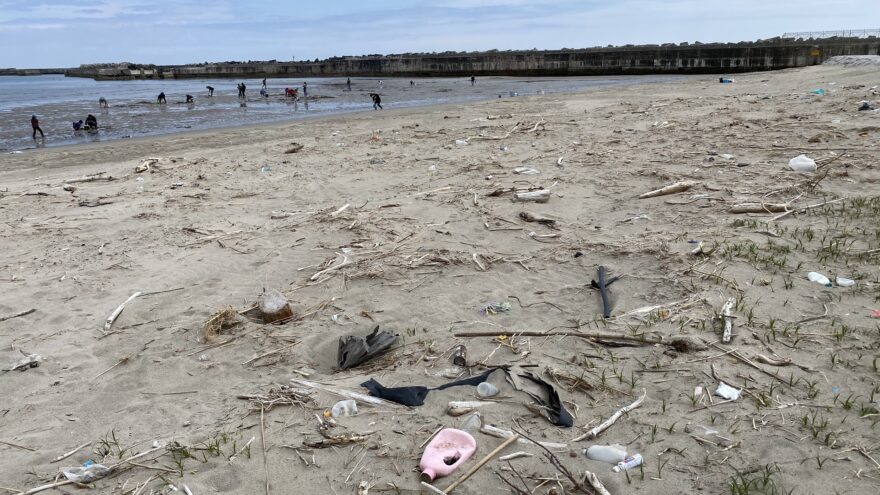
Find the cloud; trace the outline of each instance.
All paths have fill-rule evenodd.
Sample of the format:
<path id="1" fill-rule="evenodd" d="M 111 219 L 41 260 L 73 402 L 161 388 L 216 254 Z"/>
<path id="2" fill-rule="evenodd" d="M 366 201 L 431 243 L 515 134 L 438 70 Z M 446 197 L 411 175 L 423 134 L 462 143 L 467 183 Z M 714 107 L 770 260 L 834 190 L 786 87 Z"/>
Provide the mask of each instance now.
<path id="1" fill-rule="evenodd" d="M 398 0 L 299 2 L 268 0 L 258 4 L 231 0 L 196 1 L 90 0 L 0 0 L 0 46 L 28 46 L 29 50 L 4 50 L 0 55 L 0 66 L 74 66 L 82 63 L 125 60 L 148 63 L 183 63 L 207 60 L 296 59 L 376 53 L 386 53 L 577 47 L 691 41 L 738 41 L 773 37 L 788 31 L 848 29 L 861 26 L 865 19 L 880 19 L 880 3 L 875 0 L 836 0 L 830 9 L 827 0 L 776 1 L 756 0 L 499 0 Z"/>

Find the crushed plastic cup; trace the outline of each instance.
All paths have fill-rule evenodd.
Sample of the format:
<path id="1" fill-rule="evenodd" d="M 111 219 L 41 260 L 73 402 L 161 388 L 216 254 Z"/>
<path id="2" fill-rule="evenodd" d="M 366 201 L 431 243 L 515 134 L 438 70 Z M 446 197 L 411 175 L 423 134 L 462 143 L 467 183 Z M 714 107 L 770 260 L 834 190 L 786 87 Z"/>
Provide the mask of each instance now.
<path id="1" fill-rule="evenodd" d="M 740 396 L 741 390 L 736 389 L 728 385 L 723 382 L 719 382 L 719 385 L 714 394 L 728 400 L 737 400 Z"/>
<path id="2" fill-rule="evenodd" d="M 333 418 L 345 417 L 354 416 L 358 414 L 357 404 L 355 400 L 348 399 L 350 400 L 343 400 L 336 403 L 331 409 L 331 414 Z"/>
<path id="3" fill-rule="evenodd" d="M 494 385 L 488 382 L 483 382 L 478 385 L 476 391 L 477 396 L 481 398 L 488 398 L 493 397 L 499 393 L 498 388 Z"/>
<path id="4" fill-rule="evenodd" d="M 836 284 L 840 287 L 850 287 L 854 286 L 856 282 L 855 281 L 851 279 L 838 276 L 837 278 L 836 276 Z"/>
<path id="5" fill-rule="evenodd" d="M 69 481 L 82 484 L 87 484 L 102 478 L 110 474 L 110 469 L 101 464 L 96 464 L 90 461 L 80 467 L 74 467 L 61 469 L 63 474 Z"/>
<path id="6" fill-rule="evenodd" d="M 817 170 L 817 166 L 815 161 L 805 155 L 801 154 L 796 157 L 791 159 L 789 163 L 789 168 L 794 171 L 804 173 L 812 173 Z"/>
<path id="7" fill-rule="evenodd" d="M 465 146 L 469 145 L 469 142 L 467 140 L 461 139 L 457 139 L 455 142 L 456 145 L 461 146 Z"/>

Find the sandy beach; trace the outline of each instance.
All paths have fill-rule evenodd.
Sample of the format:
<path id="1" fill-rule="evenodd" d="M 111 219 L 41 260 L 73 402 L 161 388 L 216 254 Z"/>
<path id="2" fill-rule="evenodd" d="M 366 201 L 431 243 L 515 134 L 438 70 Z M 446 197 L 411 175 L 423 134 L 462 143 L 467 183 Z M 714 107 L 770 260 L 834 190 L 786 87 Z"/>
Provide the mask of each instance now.
<path id="1" fill-rule="evenodd" d="M 7 371 L 27 356 L 40 355 L 39 364 L 0 373 L 0 490 L 16 493 L 65 481 L 60 471 L 92 460 L 113 470 L 91 484 L 94 493 L 142 494 L 155 493 L 420 493 L 418 464 L 426 441 L 441 427 L 458 427 L 464 418 L 447 415 L 449 401 L 477 401 L 472 385 L 431 391 L 420 407 L 358 402 L 359 414 L 328 425 L 323 413 L 343 397 L 297 383 L 292 378 L 365 394 L 360 384 L 372 378 L 386 386 L 437 386 L 500 366 L 522 366 L 554 387 L 575 426 L 557 427 L 499 372 L 489 376 L 501 393 L 479 408 L 484 424 L 566 446 L 546 452 L 528 441 L 509 446 L 499 454 L 532 453 L 509 462 L 492 459 L 452 493 L 598 493 L 583 481 L 585 470 L 594 473 L 611 494 L 878 493 L 880 479 L 880 111 L 857 111 L 863 99 L 878 105 L 878 68 L 828 66 L 737 76 L 734 84 L 718 84 L 718 77 L 451 105 L 369 112 L 304 121 L 36 150 L 0 157 L 0 367 Z M 399 336 L 390 351 L 349 370 L 336 370 L 339 337 L 369 334 L 376 325 Z M 583 448 L 614 443 L 644 458 L 643 466 L 616 474 L 609 463 L 586 459 Z M 267 289 L 284 293 L 295 317 L 265 325 L 250 309 Z M 462 468 L 433 484 L 444 489 L 505 440 L 476 431 L 477 452 Z M 595 437 L 574 441 L 644 394 L 645 400 Z M 593 282 L 600 266 L 608 271 L 610 317 Z M 787 164 L 801 153 L 816 161 L 816 172 L 796 173 Z M 457 370 L 450 361 L 451 350 L 465 344 L 468 366 Z M 515 194 L 548 190 L 544 203 L 515 201 Z M 228 309 L 228 322 L 206 337 L 204 327 Z M 639 200 L 638 195 L 679 183 L 678 192 Z M 713 395 L 722 381 L 740 394 L 733 401 Z M 44 493 L 87 493 L 68 483 Z M 812 271 L 828 276 L 831 288 L 807 279 Z M 107 317 L 129 300 L 111 325 Z"/>

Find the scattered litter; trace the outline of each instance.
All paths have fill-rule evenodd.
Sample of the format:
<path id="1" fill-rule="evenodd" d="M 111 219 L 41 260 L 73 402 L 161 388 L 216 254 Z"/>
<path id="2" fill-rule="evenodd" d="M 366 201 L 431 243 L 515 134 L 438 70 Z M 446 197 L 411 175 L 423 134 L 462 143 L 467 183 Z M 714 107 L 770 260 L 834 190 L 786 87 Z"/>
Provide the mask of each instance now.
<path id="1" fill-rule="evenodd" d="M 157 164 L 160 160 L 160 158 L 148 158 L 143 160 L 139 165 L 135 167 L 135 173 L 142 173 L 150 170 L 153 165 Z"/>
<path id="2" fill-rule="evenodd" d="M 39 366 L 43 359 L 41 355 L 35 354 L 29 354 L 11 366 L 7 371 L 13 371 L 15 370 L 24 371 L 31 368 L 35 368 Z"/>
<path id="3" fill-rule="evenodd" d="M 488 382 L 483 382 L 478 385 L 476 391 L 478 397 L 483 398 L 489 398 L 493 397 L 499 393 L 498 388 L 494 385 Z"/>
<path id="4" fill-rule="evenodd" d="M 379 158 L 374 158 L 370 160 L 370 164 L 375 165 L 382 165 L 386 163 L 387 162 L 383 159 Z"/>
<path id="5" fill-rule="evenodd" d="M 598 461 L 615 465 L 626 460 L 627 456 L 627 452 L 624 446 L 617 444 L 611 445 L 594 445 L 587 448 L 583 451 L 587 458 Z"/>
<path id="6" fill-rule="evenodd" d="M 851 279 L 838 276 L 837 278 L 836 276 L 836 284 L 840 287 L 851 287 L 855 285 L 855 281 Z"/>
<path id="7" fill-rule="evenodd" d="M 349 369 L 369 360 L 384 352 L 396 343 L 398 338 L 397 336 L 386 331 L 379 331 L 378 324 L 367 337 L 351 335 L 339 338 L 337 357 L 337 367 L 340 369 Z"/>
<path id="8" fill-rule="evenodd" d="M 734 401 L 739 399 L 741 392 L 741 390 L 736 389 L 728 385 L 723 382 L 719 382 L 719 385 L 714 394 L 725 399 Z"/>
<path id="9" fill-rule="evenodd" d="M 505 302 L 492 302 L 484 306 L 480 309 L 480 313 L 484 315 L 493 315 L 498 314 L 504 312 L 510 312 L 512 308 L 511 302 L 503 301 Z"/>
<path id="10" fill-rule="evenodd" d="M 463 345 L 458 345 L 454 348 L 450 358 L 450 362 L 455 365 L 461 367 L 467 367 L 467 348 Z"/>
<path id="11" fill-rule="evenodd" d="M 461 146 L 465 146 L 469 145 L 469 142 L 466 140 L 461 139 L 457 139 L 455 142 L 456 145 Z"/>
<path id="12" fill-rule="evenodd" d="M 818 283 L 826 287 L 832 287 L 831 281 L 824 275 L 820 273 L 816 272 L 809 272 L 807 275 L 808 280 L 812 282 Z"/>
<path id="13" fill-rule="evenodd" d="M 476 441 L 470 434 L 464 431 L 450 428 L 446 428 L 440 431 L 425 448 L 419 464 L 421 472 L 421 481 L 426 482 L 432 482 L 438 477 L 447 476 L 463 464 L 472 456 L 476 449 Z"/>
<path id="14" fill-rule="evenodd" d="M 258 301 L 258 306 L 264 323 L 270 323 L 291 318 L 293 316 L 293 312 L 285 296 L 279 291 L 273 289 L 265 292 L 261 295 Z"/>
<path id="15" fill-rule="evenodd" d="M 448 403 L 446 411 L 448 415 L 455 417 L 461 416 L 473 412 L 477 408 L 489 405 L 497 404 L 495 402 L 477 401 L 452 401 Z"/>
<path id="16" fill-rule="evenodd" d="M 515 193 L 515 201 L 527 202 L 546 203 L 550 200 L 550 191 L 547 189 L 539 189 L 539 190 L 520 192 Z"/>
<path id="17" fill-rule="evenodd" d="M 870 102 L 866 101 L 862 101 L 859 106 L 858 111 L 870 111 L 875 109 L 873 105 Z"/>
<path id="18" fill-rule="evenodd" d="M 682 181 L 642 194 L 637 198 L 644 199 L 667 195 L 685 191 L 698 184 L 696 181 Z"/>
<path id="19" fill-rule="evenodd" d="M 358 410 L 356 401 L 352 399 L 346 399 L 338 402 L 332 406 L 331 411 L 331 415 L 333 418 L 346 417 L 354 416 L 358 414 Z"/>
<path id="20" fill-rule="evenodd" d="M 871 315 L 871 317 L 876 318 L 880 318 L 880 310 L 872 310 Z"/>
<path id="21" fill-rule="evenodd" d="M 730 160 L 734 158 L 734 155 L 728 154 L 724 153 L 726 154 L 720 154 L 719 157 L 726 160 Z"/>
<path id="22" fill-rule="evenodd" d="M 615 466 L 611 469 L 615 472 L 619 472 L 623 470 L 628 470 L 640 466 L 643 462 L 643 457 L 639 454 L 635 454 L 635 455 L 624 460 L 620 462 Z"/>
<path id="23" fill-rule="evenodd" d="M 70 481 L 81 484 L 88 484 L 107 476 L 111 471 L 109 468 L 101 464 L 97 464 L 89 461 L 80 467 L 63 468 L 62 472 L 66 478 Z"/>
<path id="24" fill-rule="evenodd" d="M 515 168 L 514 169 L 514 173 L 524 175 L 536 175 L 540 173 L 540 171 L 534 168 L 530 167 L 517 167 Z"/>
<path id="25" fill-rule="evenodd" d="M 789 161 L 789 168 L 794 171 L 804 173 L 812 173 L 817 170 L 817 166 L 815 161 L 805 155 L 801 154 L 794 158 Z"/>
<path id="26" fill-rule="evenodd" d="M 821 88 L 816 88 L 818 89 L 813 89 L 811 92 L 811 94 L 822 96 L 823 96 L 826 94 L 826 90 Z"/>

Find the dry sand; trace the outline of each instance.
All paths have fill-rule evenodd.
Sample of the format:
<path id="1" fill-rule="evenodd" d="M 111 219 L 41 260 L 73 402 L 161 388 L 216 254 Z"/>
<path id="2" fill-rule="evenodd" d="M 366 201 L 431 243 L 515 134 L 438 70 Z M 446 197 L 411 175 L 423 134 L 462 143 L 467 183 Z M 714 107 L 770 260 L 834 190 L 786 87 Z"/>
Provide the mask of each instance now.
<path id="1" fill-rule="evenodd" d="M 546 366 L 584 378 L 588 391 L 556 385 L 576 419 L 574 429 L 557 428 L 525 407 L 529 399 L 495 376 L 503 401 L 483 408 L 485 422 L 570 446 L 558 458 L 579 481 L 585 468 L 597 474 L 611 493 L 876 493 L 880 490 L 879 325 L 870 312 L 880 308 L 880 167 L 880 112 L 856 112 L 860 100 L 877 100 L 877 68 L 824 67 L 738 76 L 734 85 L 705 80 L 362 114 L 312 121 L 44 150 L 0 157 L 0 319 L 33 308 L 37 311 L 0 322 L 0 363 L 7 367 L 31 352 L 43 356 L 39 367 L 0 374 L 0 487 L 13 493 L 54 481 L 62 468 L 93 460 L 107 464 L 170 443 L 94 483 L 96 493 L 167 493 L 167 482 L 195 493 L 265 493 L 267 476 L 272 493 L 355 493 L 361 481 L 374 493 L 417 493 L 420 447 L 438 427 L 460 424 L 445 413 L 448 400 L 473 400 L 471 387 L 432 392 L 424 405 L 410 410 L 360 405 L 359 416 L 340 419 L 331 434 L 375 432 L 360 444 L 319 449 L 302 446 L 320 438 L 316 416 L 339 400 L 327 392 L 313 392 L 305 405 L 278 405 L 262 414 L 241 394 L 266 394 L 297 376 L 355 390 L 370 376 L 387 385 L 437 385 L 448 381 L 450 347 L 464 342 L 475 374 L 485 365 L 530 364 L 547 380 Z M 518 445 L 535 457 L 487 464 L 454 493 L 578 493 L 534 445 Z M 715 344 L 723 331 L 717 317 L 726 300 L 734 298 L 732 342 L 685 354 L 661 344 L 628 346 L 573 337 L 454 338 L 456 332 L 598 332 L 668 339 L 681 333 Z M 278 326 L 248 321 L 221 331 L 213 346 L 199 341 L 201 328 L 216 310 L 250 308 L 265 288 L 283 290 L 300 318 Z M 333 371 L 338 336 L 367 333 L 376 324 L 401 336 L 398 347 L 353 370 Z M 622 475 L 580 453 L 593 444 L 620 443 L 645 457 L 644 467 Z M 612 285 L 613 315 L 603 320 L 598 292 L 589 287 L 599 264 L 622 277 Z M 644 391 L 648 399 L 593 441 L 571 442 Z M 494 190 L 548 186 L 553 194 L 546 204 L 518 203 Z M 731 206 L 745 202 L 784 203 L 794 212 L 773 222 L 778 213 L 732 214 Z M 825 288 L 806 279 L 809 270 L 856 279 L 856 286 Z M 682 180 L 698 181 L 689 191 L 640 201 L 636 195 Z M 787 161 L 802 152 L 819 162 L 819 173 L 805 176 L 786 170 Z M 720 379 L 744 391 L 736 402 L 694 393 L 696 386 L 714 392 Z M 145 293 L 131 301 L 105 336 L 102 326 L 110 313 L 136 291 Z M 503 441 L 477 432 L 477 460 Z M 511 302 L 511 311 L 486 317 L 478 309 L 490 302 Z M 554 218 L 556 227 L 523 222 L 521 211 Z M 310 281 L 318 271 L 340 262 L 342 252 L 352 263 Z M 115 180 L 71 183 L 70 179 L 101 172 Z M 143 158 L 162 158 L 146 173 L 133 172 Z M 87 446 L 57 464 L 51 460 L 83 444 Z M 521 165 L 541 170 L 536 176 L 513 173 Z M 758 355 L 792 364 L 771 367 Z M 815 87 L 829 90 L 825 97 L 809 95 Z M 797 208 L 842 199 L 804 212 Z M 445 488 L 457 475 L 435 483 Z M 304 147 L 286 155 L 293 142 Z"/>

